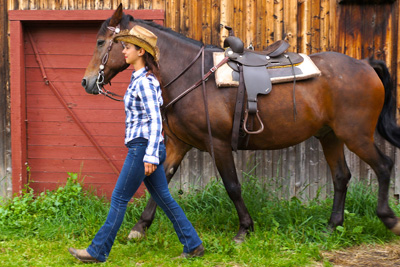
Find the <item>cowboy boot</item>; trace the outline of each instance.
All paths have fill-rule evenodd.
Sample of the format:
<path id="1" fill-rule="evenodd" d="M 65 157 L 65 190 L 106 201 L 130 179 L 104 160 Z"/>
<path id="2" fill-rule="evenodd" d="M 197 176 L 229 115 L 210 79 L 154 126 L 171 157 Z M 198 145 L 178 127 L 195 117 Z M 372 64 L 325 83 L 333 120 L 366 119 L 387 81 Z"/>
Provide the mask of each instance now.
<path id="1" fill-rule="evenodd" d="M 69 248 L 68 250 L 74 257 L 82 262 L 87 263 L 99 263 L 102 262 L 93 257 L 88 253 L 86 249 L 81 249 Z"/>
<path id="2" fill-rule="evenodd" d="M 184 252 L 179 256 L 173 259 L 193 258 L 194 257 L 202 257 L 204 254 L 205 250 L 203 245 L 201 244 L 191 252 L 188 253 Z"/>

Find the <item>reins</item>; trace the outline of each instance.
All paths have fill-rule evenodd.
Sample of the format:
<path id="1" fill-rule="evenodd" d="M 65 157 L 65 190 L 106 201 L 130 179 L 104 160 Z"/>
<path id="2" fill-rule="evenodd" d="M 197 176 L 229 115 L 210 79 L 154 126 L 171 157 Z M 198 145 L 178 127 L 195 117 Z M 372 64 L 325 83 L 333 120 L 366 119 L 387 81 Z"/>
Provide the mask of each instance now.
<path id="1" fill-rule="evenodd" d="M 208 80 L 209 76 L 213 73 L 220 67 L 224 64 L 228 62 L 229 57 L 225 57 L 221 62 L 211 68 L 207 73 L 203 75 L 203 77 L 190 87 L 176 97 L 166 105 L 162 108 L 165 110 L 177 102 L 186 95 L 202 84 L 203 82 Z M 190 68 L 188 66 L 183 72 L 176 77 L 170 82 L 164 87 L 166 87 L 171 84 L 185 72 Z M 203 46 L 199 53 L 196 57 L 194 61 L 196 61 L 204 51 L 204 46 Z M 190 66 L 194 64 L 193 60 Z M 204 57 L 202 63 L 203 65 L 204 63 Z"/>
<path id="2" fill-rule="evenodd" d="M 186 72 L 197 60 L 201 55 L 202 54 L 204 50 L 204 46 L 203 45 L 198 53 L 189 65 L 183 70 L 174 78 L 163 87 L 166 88 L 174 82 Z"/>
<path id="3" fill-rule="evenodd" d="M 229 57 L 225 57 L 221 62 L 214 66 L 204 75 L 204 46 L 202 46 L 200 50 L 196 56 L 188 66 L 164 87 L 165 88 L 170 85 L 180 77 L 201 57 L 201 64 L 202 78 L 190 87 L 176 97 L 166 105 L 163 107 L 162 112 L 165 118 L 167 127 L 169 128 L 168 123 L 166 117 L 166 113 L 167 109 L 177 102 L 190 92 L 201 85 L 202 85 L 203 100 L 205 108 L 206 118 L 209 140 L 210 154 L 212 158 L 213 164 L 214 169 L 216 177 L 218 178 L 218 173 L 216 165 L 212 135 L 210 119 L 208 108 L 208 101 L 206 88 L 205 83 L 208 79 L 210 75 L 216 71 L 219 67 L 228 62 Z"/>

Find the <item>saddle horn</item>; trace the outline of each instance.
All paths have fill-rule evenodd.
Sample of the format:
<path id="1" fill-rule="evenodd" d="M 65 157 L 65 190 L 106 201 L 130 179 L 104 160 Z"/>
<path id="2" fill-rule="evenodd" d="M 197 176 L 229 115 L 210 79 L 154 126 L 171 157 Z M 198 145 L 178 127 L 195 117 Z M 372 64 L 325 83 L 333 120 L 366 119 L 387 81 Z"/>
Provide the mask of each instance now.
<path id="1" fill-rule="evenodd" d="M 230 47 L 234 53 L 243 54 L 244 50 L 244 44 L 240 38 L 233 36 L 228 36 L 224 41 L 224 48 Z"/>

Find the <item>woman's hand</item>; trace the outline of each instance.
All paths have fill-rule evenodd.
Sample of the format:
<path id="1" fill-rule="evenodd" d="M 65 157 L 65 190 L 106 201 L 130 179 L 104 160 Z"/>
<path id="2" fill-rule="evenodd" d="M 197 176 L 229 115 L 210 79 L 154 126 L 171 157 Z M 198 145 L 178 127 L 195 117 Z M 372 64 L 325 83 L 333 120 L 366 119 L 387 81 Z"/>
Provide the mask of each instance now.
<path id="1" fill-rule="evenodd" d="M 144 163 L 145 175 L 148 176 L 150 175 L 156 170 L 157 166 L 157 165 L 145 162 Z"/>

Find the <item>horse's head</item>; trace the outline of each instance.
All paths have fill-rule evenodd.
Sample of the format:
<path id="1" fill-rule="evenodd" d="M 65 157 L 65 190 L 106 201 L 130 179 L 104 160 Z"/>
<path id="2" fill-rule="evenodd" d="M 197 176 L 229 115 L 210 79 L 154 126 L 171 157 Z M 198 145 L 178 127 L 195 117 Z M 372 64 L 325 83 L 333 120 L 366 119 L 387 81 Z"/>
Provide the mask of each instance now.
<path id="1" fill-rule="evenodd" d="M 99 94 L 99 89 L 105 84 L 109 83 L 114 76 L 119 72 L 127 68 L 128 66 L 125 61 L 124 57 L 122 53 L 123 47 L 120 43 L 115 43 L 112 41 L 113 35 L 117 33 L 121 30 L 129 28 L 129 23 L 134 19 L 129 15 L 125 15 L 122 10 L 122 5 L 121 3 L 112 16 L 103 23 L 97 35 L 97 42 L 94 54 L 86 70 L 81 83 L 88 94 Z"/>

